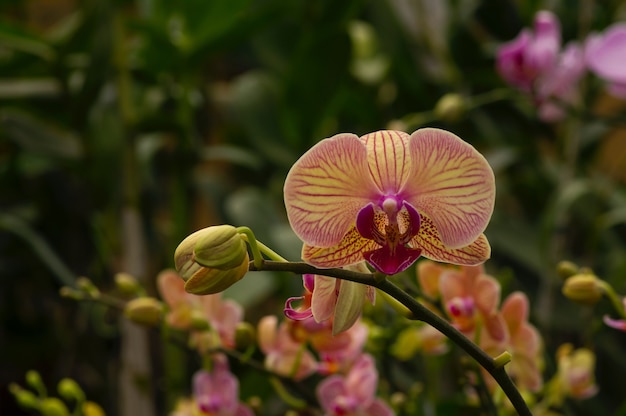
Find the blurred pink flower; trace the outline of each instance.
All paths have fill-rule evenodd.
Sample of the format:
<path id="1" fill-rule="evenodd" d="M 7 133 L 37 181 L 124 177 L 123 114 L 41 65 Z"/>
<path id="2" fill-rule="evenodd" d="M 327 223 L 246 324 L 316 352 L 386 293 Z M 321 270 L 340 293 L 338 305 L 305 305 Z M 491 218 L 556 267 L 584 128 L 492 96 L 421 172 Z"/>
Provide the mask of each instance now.
<path id="1" fill-rule="evenodd" d="M 174 270 L 164 270 L 157 276 L 157 290 L 170 309 L 166 315 L 166 321 L 170 326 L 184 330 L 191 330 L 190 343 L 202 351 L 221 346 L 230 348 L 234 346 L 236 326 L 243 320 L 243 307 L 231 300 L 223 300 L 220 293 L 209 295 L 199 296 L 187 293 L 184 289 L 185 283 Z M 192 325 L 193 319 L 205 319 L 210 327 L 207 331 L 193 330 Z"/>
<path id="2" fill-rule="evenodd" d="M 561 52 L 561 45 L 560 24 L 556 15 L 548 11 L 541 11 L 536 14 L 533 31 L 525 29 L 513 40 L 501 46 L 497 53 L 496 60 L 496 67 L 500 75 L 506 82 L 532 96 L 538 108 L 538 115 L 540 119 L 549 122 L 558 121 L 565 116 L 567 107 L 575 105 L 579 100 L 579 95 L 577 85 L 585 70 L 582 48 L 576 42 L 571 42 Z"/>
<path id="3" fill-rule="evenodd" d="M 265 354 L 265 367 L 269 370 L 281 375 L 299 380 L 302 379 L 315 372 L 317 368 L 317 364 L 314 357 L 303 342 L 300 342 L 291 335 L 289 325 L 285 322 L 278 324 L 278 320 L 276 316 L 266 316 L 258 322 L 258 339 L 260 348 Z"/>
<path id="4" fill-rule="evenodd" d="M 454 325 L 463 333 L 472 338 L 477 327 L 484 327 L 491 337 L 496 340 L 501 341 L 507 337 L 507 330 L 503 319 L 498 310 L 500 299 L 500 284 L 490 276 L 484 274 L 483 266 L 462 266 L 459 268 L 447 267 L 442 271 L 439 282 L 439 286 L 443 303 Z"/>
<path id="5" fill-rule="evenodd" d="M 227 361 L 224 356 L 218 355 L 214 357 L 213 368 L 211 372 L 203 370 L 196 372 L 193 380 L 194 400 L 201 415 L 222 416 L 253 416 L 254 414 L 251 409 L 239 402 L 239 383 L 237 379 L 229 370 Z"/>
<path id="6" fill-rule="evenodd" d="M 302 258 L 309 263 L 322 268 L 344 267 L 365 260 L 383 274 L 396 274 L 408 268 L 420 255 L 438 260 L 459 264 L 479 264 L 490 256 L 490 247 L 483 232 L 492 214 L 495 195 L 494 175 L 485 158 L 471 146 L 452 133 L 440 129 L 423 128 L 410 135 L 403 132 L 390 130 L 375 132 L 359 137 L 353 134 L 339 134 L 318 143 L 301 157 L 292 167 L 286 178 L 284 189 L 286 210 L 291 227 L 304 243 Z"/>
<path id="7" fill-rule="evenodd" d="M 593 396 L 598 392 L 598 387 L 595 382 L 595 378 L 594 374 L 595 368 L 595 354 L 590 350 L 585 348 L 573 349 L 572 344 L 564 344 L 557 349 L 558 371 L 558 375 L 563 392 L 570 397 L 577 399 L 585 399 Z"/>
<path id="8" fill-rule="evenodd" d="M 496 67 L 502 78 L 510 84 L 527 92 L 531 92 L 534 83 L 541 75 L 550 70 L 556 64 L 561 44 L 560 25 L 557 17 L 549 11 L 541 11 L 536 14 L 534 22 L 534 31 L 527 29 L 523 30 L 515 39 L 501 46 L 497 53 L 496 62 Z"/>
<path id="9" fill-rule="evenodd" d="M 529 306 L 528 298 L 521 292 L 512 292 L 504 301 L 501 308 L 501 313 L 506 323 L 509 334 L 508 345 L 504 347 L 512 354 L 512 361 L 507 365 L 506 369 L 520 387 L 536 392 L 540 390 L 543 384 L 541 369 L 541 353 L 542 343 L 540 334 L 535 327 L 528 322 Z"/>
<path id="10" fill-rule="evenodd" d="M 376 392 L 378 380 L 378 374 L 372 357 L 367 354 L 361 354 L 346 376 L 335 374 L 325 379 L 317 386 L 317 396 L 325 415 L 330 416 L 389 416 L 394 414 L 391 408 L 381 400 L 376 398 Z"/>
<path id="11" fill-rule="evenodd" d="M 599 34 L 593 34 L 588 37 L 585 44 L 585 59 L 587 66 L 593 73 L 607 82 L 609 92 L 618 97 L 626 98 L 626 72 L 624 64 L 626 61 L 626 23 L 616 23 L 608 28 L 603 32 Z"/>

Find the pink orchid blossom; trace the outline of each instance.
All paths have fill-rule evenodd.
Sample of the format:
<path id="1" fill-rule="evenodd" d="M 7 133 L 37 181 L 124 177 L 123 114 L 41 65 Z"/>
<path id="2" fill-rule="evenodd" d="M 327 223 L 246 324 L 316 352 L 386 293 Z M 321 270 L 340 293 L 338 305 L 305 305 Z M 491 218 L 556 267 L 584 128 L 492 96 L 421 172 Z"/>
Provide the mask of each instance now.
<path id="1" fill-rule="evenodd" d="M 595 381 L 595 355 L 591 350 L 584 348 L 574 349 L 571 344 L 564 344 L 557 349 L 558 371 L 558 376 L 562 390 L 568 396 L 577 399 L 586 399 L 595 395 L 599 389 Z"/>
<path id="2" fill-rule="evenodd" d="M 500 285 L 496 280 L 484 273 L 482 266 L 463 266 L 459 268 L 447 267 L 440 275 L 439 286 L 443 303 L 454 325 L 467 336 L 472 337 L 477 327 L 484 327 L 492 338 L 499 341 L 504 340 L 507 336 L 506 326 L 503 319 L 498 310 L 500 299 Z"/>
<path id="3" fill-rule="evenodd" d="M 541 11 L 536 14 L 533 31 L 527 29 L 522 31 L 515 39 L 501 46 L 497 53 L 496 62 L 496 67 L 501 77 L 508 83 L 528 94 L 532 95 L 538 108 L 538 117 L 547 122 L 553 122 L 562 119 L 566 113 L 566 107 L 574 105 L 580 100 L 577 85 L 585 70 L 582 48 L 576 42 L 571 42 L 561 51 L 561 45 L 560 24 L 556 15 L 548 11 Z"/>
<path id="4" fill-rule="evenodd" d="M 317 388 L 318 399 L 326 416 L 390 416 L 395 414 L 389 406 L 375 396 L 378 380 L 378 375 L 372 356 L 363 353 L 356 361 L 346 376 L 332 375 L 321 382 Z"/>
<path id="5" fill-rule="evenodd" d="M 495 184 L 493 172 L 485 159 L 470 145 L 451 133 L 440 129 L 423 128 L 410 135 L 399 131 L 379 131 L 359 137 L 353 134 L 339 134 L 321 141 L 301 157 L 292 167 L 286 179 L 284 191 L 288 219 L 295 232 L 304 242 L 302 257 L 306 262 L 322 268 L 340 267 L 355 264 L 365 260 L 380 272 L 391 275 L 405 270 L 420 256 L 457 264 L 479 264 L 490 256 L 490 247 L 483 233 L 492 214 L 495 196 Z"/>
<path id="6" fill-rule="evenodd" d="M 258 339 L 260 348 L 265 354 L 265 367 L 269 370 L 281 375 L 299 380 L 304 378 L 314 373 L 317 368 L 317 364 L 313 355 L 307 349 L 305 344 L 297 340 L 291 335 L 289 325 L 285 322 L 281 322 L 279 326 L 277 317 L 273 316 L 266 316 L 259 321 L 258 326 Z"/>
<path id="7" fill-rule="evenodd" d="M 588 67 L 593 73 L 608 83 L 608 89 L 611 94 L 621 98 L 626 98 L 626 72 L 624 69 L 624 62 L 626 62 L 626 23 L 617 23 L 607 28 L 602 34 L 593 34 L 588 37 L 585 46 L 585 60 Z"/>
<path id="8" fill-rule="evenodd" d="M 530 93 L 536 79 L 555 65 L 557 61 L 561 43 L 560 24 L 557 17 L 549 11 L 541 11 L 536 14 L 534 24 L 534 31 L 524 30 L 512 41 L 503 45 L 497 52 L 496 67 L 502 78 L 510 84 Z"/>
<path id="9" fill-rule="evenodd" d="M 332 324 L 333 336 L 351 327 L 361 314 L 364 300 L 366 297 L 371 303 L 375 303 L 375 291 L 373 287 L 345 280 L 338 279 L 326 276 L 305 274 L 303 280 L 305 291 L 303 296 L 289 298 L 286 302 L 284 312 L 287 317 L 294 320 L 304 320 L 312 317 L 316 323 L 328 322 Z M 369 272 L 364 262 L 358 264 L 345 267 L 352 270 L 367 273 Z M 292 306 L 294 301 L 303 301 L 297 310 Z"/>
<path id="10" fill-rule="evenodd" d="M 528 322 L 529 304 L 528 299 L 523 292 L 512 292 L 504 301 L 499 312 L 506 325 L 507 337 L 503 339 L 494 339 L 488 331 L 481 335 L 479 345 L 488 354 L 495 357 L 506 351 L 511 354 L 513 360 L 505 366 L 507 371 L 521 391 L 538 392 L 543 386 L 543 379 L 541 370 L 542 364 L 542 342 L 540 334 L 535 327 Z M 495 389 L 498 383 L 483 370 L 487 384 L 491 390 Z"/>
<path id="11" fill-rule="evenodd" d="M 165 318 L 169 326 L 184 330 L 191 330 L 190 343 L 201 351 L 223 346 L 230 348 L 234 347 L 236 326 L 243 320 L 243 307 L 231 300 L 223 300 L 220 293 L 209 295 L 199 296 L 187 293 L 184 289 L 185 283 L 174 270 L 165 270 L 157 276 L 157 290 L 170 309 Z M 205 319 L 211 328 L 207 331 L 192 330 L 192 321 L 193 317 Z"/>
<path id="12" fill-rule="evenodd" d="M 201 415 L 214 416 L 253 416 L 254 414 L 250 408 L 239 402 L 239 383 L 237 379 L 229 370 L 226 358 L 222 356 L 216 356 L 214 360 L 214 364 L 212 372 L 201 370 L 195 373 L 193 381 L 194 399 Z"/>

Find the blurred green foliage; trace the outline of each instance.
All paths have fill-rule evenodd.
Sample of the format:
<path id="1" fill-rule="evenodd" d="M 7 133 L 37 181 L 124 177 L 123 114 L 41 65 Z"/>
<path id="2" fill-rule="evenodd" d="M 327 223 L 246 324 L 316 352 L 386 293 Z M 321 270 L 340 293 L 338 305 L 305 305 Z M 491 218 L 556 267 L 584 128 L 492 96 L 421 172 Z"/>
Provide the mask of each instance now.
<path id="1" fill-rule="evenodd" d="M 115 375 L 119 369 L 119 339 L 115 318 L 98 305 L 76 304 L 58 297 L 58 289 L 84 274 L 106 290 L 127 261 L 129 243 L 145 254 L 143 279 L 150 287 L 158 270 L 171 266 L 174 247 L 191 231 L 210 224 L 250 225 L 259 238 L 290 259 L 298 260 L 300 244 L 287 225 L 282 204 L 282 182 L 291 164 L 315 142 L 341 131 L 362 134 L 391 126 L 411 131 L 425 124 L 449 129 L 481 150 L 495 169 L 498 187 L 497 208 L 487 234 L 493 246 L 493 260 L 487 265 L 509 290 L 523 289 L 533 301 L 533 318 L 544 335 L 548 353 L 565 341 L 592 347 L 598 354 L 599 397 L 570 411 L 581 415 L 595 406 L 605 415 L 623 405 L 619 380 L 626 369 L 624 335 L 601 326 L 602 304 L 594 315 L 562 298 L 554 265 L 563 258 L 590 267 L 622 293 L 626 292 L 626 173 L 624 105 L 598 93 L 598 83 L 587 79 L 588 107 L 566 124 L 546 125 L 537 120 L 531 103 L 505 90 L 504 98 L 473 105 L 473 98 L 506 88 L 493 69 L 496 45 L 515 36 L 545 2 L 533 1 L 269 0 L 13 0 L 0 3 L 0 273 L 2 278 L 0 296 L 0 403 L 15 415 L 6 387 L 30 368 L 37 368 L 46 379 L 76 378 L 92 398 L 113 413 L 117 396 Z M 560 0 L 548 3 L 561 19 L 565 38 L 581 38 L 591 30 L 600 30 L 626 13 L 619 1 Z M 265 275 L 254 294 L 243 285 L 233 287 L 232 295 L 251 307 L 247 317 L 252 321 L 301 289 L 298 279 L 278 279 Z M 439 99 L 447 93 L 458 93 L 470 107 L 460 118 L 432 113 Z M 139 213 L 140 224 L 130 228 L 124 218 L 127 212 Z M 168 382 L 156 379 L 153 389 L 163 389 Z"/>

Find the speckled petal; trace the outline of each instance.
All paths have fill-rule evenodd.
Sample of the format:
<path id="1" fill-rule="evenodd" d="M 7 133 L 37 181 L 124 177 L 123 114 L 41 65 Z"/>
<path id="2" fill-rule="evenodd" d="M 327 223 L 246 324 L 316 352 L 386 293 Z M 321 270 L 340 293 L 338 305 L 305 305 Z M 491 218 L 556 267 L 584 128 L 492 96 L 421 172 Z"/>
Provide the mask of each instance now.
<path id="1" fill-rule="evenodd" d="M 327 139 L 323 140 L 306 152 L 292 167 L 286 178 L 284 189 L 284 198 L 289 221 L 293 229 L 300 239 L 311 246 L 328 247 L 338 244 L 355 221 L 357 212 L 377 194 L 377 189 L 370 176 L 368 170 L 366 147 L 358 137 L 352 134 L 339 134 Z"/>
<path id="2" fill-rule="evenodd" d="M 476 265 L 484 262 L 490 257 L 491 249 L 488 240 L 484 234 L 480 234 L 477 239 L 465 247 L 457 248 L 451 248 L 445 245 L 441 239 L 438 232 L 430 218 L 422 213 L 419 233 L 412 239 L 409 246 L 422 249 L 422 256 L 437 261 L 461 265 Z"/>
<path id="3" fill-rule="evenodd" d="M 438 231 L 439 238 L 447 246 L 453 248 L 462 248 L 474 242 L 485 229 L 493 212 L 495 197 L 495 183 L 493 171 L 483 156 L 470 145 L 452 133 L 439 129 L 426 128 L 415 131 L 411 136 L 409 144 L 412 163 L 411 180 L 404 189 L 404 198 L 422 213 L 431 218 Z"/>
<path id="4" fill-rule="evenodd" d="M 337 245 L 330 247 L 317 247 L 305 244 L 302 250 L 302 259 L 306 262 L 320 268 L 330 268 L 341 267 L 357 263 L 364 260 L 363 253 L 379 247 L 374 241 L 363 238 L 358 232 L 354 226 L 347 232 L 342 240 Z"/>
<path id="5" fill-rule="evenodd" d="M 411 162 L 409 158 L 408 147 L 409 135 L 405 132 L 390 130 L 385 130 L 367 134 L 361 137 L 367 148 L 367 157 L 370 173 L 372 178 L 382 194 L 395 194 L 400 191 L 408 179 L 410 172 Z"/>

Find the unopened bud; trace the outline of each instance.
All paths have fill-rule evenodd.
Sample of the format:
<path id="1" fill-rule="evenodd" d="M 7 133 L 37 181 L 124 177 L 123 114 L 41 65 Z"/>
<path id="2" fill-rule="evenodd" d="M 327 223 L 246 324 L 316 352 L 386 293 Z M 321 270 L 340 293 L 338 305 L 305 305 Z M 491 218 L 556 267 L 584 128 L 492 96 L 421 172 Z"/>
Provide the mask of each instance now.
<path id="1" fill-rule="evenodd" d="M 70 415 L 69 411 L 66 405 L 58 398 L 54 397 L 50 397 L 42 400 L 39 409 L 42 416 L 68 416 Z"/>
<path id="2" fill-rule="evenodd" d="M 193 309 L 190 313 L 190 325 L 191 329 L 196 330 L 202 331 L 210 329 L 210 325 L 203 311 L 197 309 Z"/>
<path id="3" fill-rule="evenodd" d="M 241 322 L 237 324 L 235 334 L 235 347 L 240 350 L 245 350 L 251 345 L 255 344 L 256 340 L 256 332 L 254 326 L 247 322 Z"/>
<path id="4" fill-rule="evenodd" d="M 79 289 L 88 294 L 92 298 L 98 298 L 100 294 L 99 290 L 88 277 L 79 277 L 76 282 Z"/>
<path id="5" fill-rule="evenodd" d="M 100 406 L 96 403 L 90 401 L 86 401 L 83 405 L 82 408 L 82 412 L 84 416 L 105 416 L 105 413 L 101 406 Z"/>
<path id="6" fill-rule="evenodd" d="M 225 270 L 231 269 L 239 266 L 247 254 L 246 245 L 242 237 L 237 231 L 235 227 L 228 225 L 219 225 L 205 228 L 190 235 L 180 243 L 175 252 L 175 263 L 177 271 L 182 274 L 188 266 L 188 262 L 194 262 L 204 267 Z"/>
<path id="7" fill-rule="evenodd" d="M 225 270 L 202 268 L 192 275 L 186 282 L 184 287 L 186 292 L 198 295 L 205 295 L 218 293 L 223 291 L 243 278 L 248 271 L 248 263 L 249 261 L 247 252 L 244 260 L 239 267 L 229 270 Z"/>
<path id="8" fill-rule="evenodd" d="M 23 389 L 15 383 L 11 383 L 9 386 L 9 390 L 14 396 L 16 401 L 21 408 L 26 409 L 37 409 L 39 405 L 38 399 L 34 393 L 28 390 Z"/>
<path id="9" fill-rule="evenodd" d="M 45 387 L 44 386 L 43 382 L 40 375 L 37 371 L 33 370 L 28 370 L 25 376 L 25 377 L 27 384 L 36 390 L 40 390 Z"/>
<path id="10" fill-rule="evenodd" d="M 566 279 L 578 273 L 579 273 L 579 267 L 574 263 L 570 261 L 564 260 L 557 263 L 557 273 L 561 278 Z"/>
<path id="11" fill-rule="evenodd" d="M 74 300 L 83 300 L 84 298 L 84 293 L 78 290 L 72 288 L 68 286 L 64 286 L 60 288 L 59 292 L 60 296 L 66 298 Z"/>
<path id="12" fill-rule="evenodd" d="M 447 122 L 455 122 L 461 119 L 467 110 L 467 104 L 464 98 L 460 94 L 452 93 L 448 93 L 441 97 L 435 106 L 434 111 L 435 115 L 440 119 Z"/>
<path id="13" fill-rule="evenodd" d="M 592 274 L 577 274 L 568 278 L 563 285 L 562 292 L 567 298 L 578 303 L 588 305 L 592 305 L 598 302 L 604 294 L 604 290 L 602 281 Z"/>
<path id="14" fill-rule="evenodd" d="M 157 299 L 149 297 L 142 297 L 131 300 L 127 303 L 124 312 L 125 316 L 130 320 L 136 323 L 149 326 L 156 326 L 161 322 L 164 310 L 163 304 Z"/>
<path id="15" fill-rule="evenodd" d="M 136 278 L 128 273 L 121 272 L 116 274 L 115 274 L 114 278 L 117 289 L 124 295 L 132 296 L 141 294 L 144 290 L 139 283 Z"/>
<path id="16" fill-rule="evenodd" d="M 68 401 L 72 401 L 81 402 L 85 400 L 85 394 L 76 381 L 68 378 L 63 378 L 59 383 L 57 389 L 60 396 L 64 399 Z"/>

